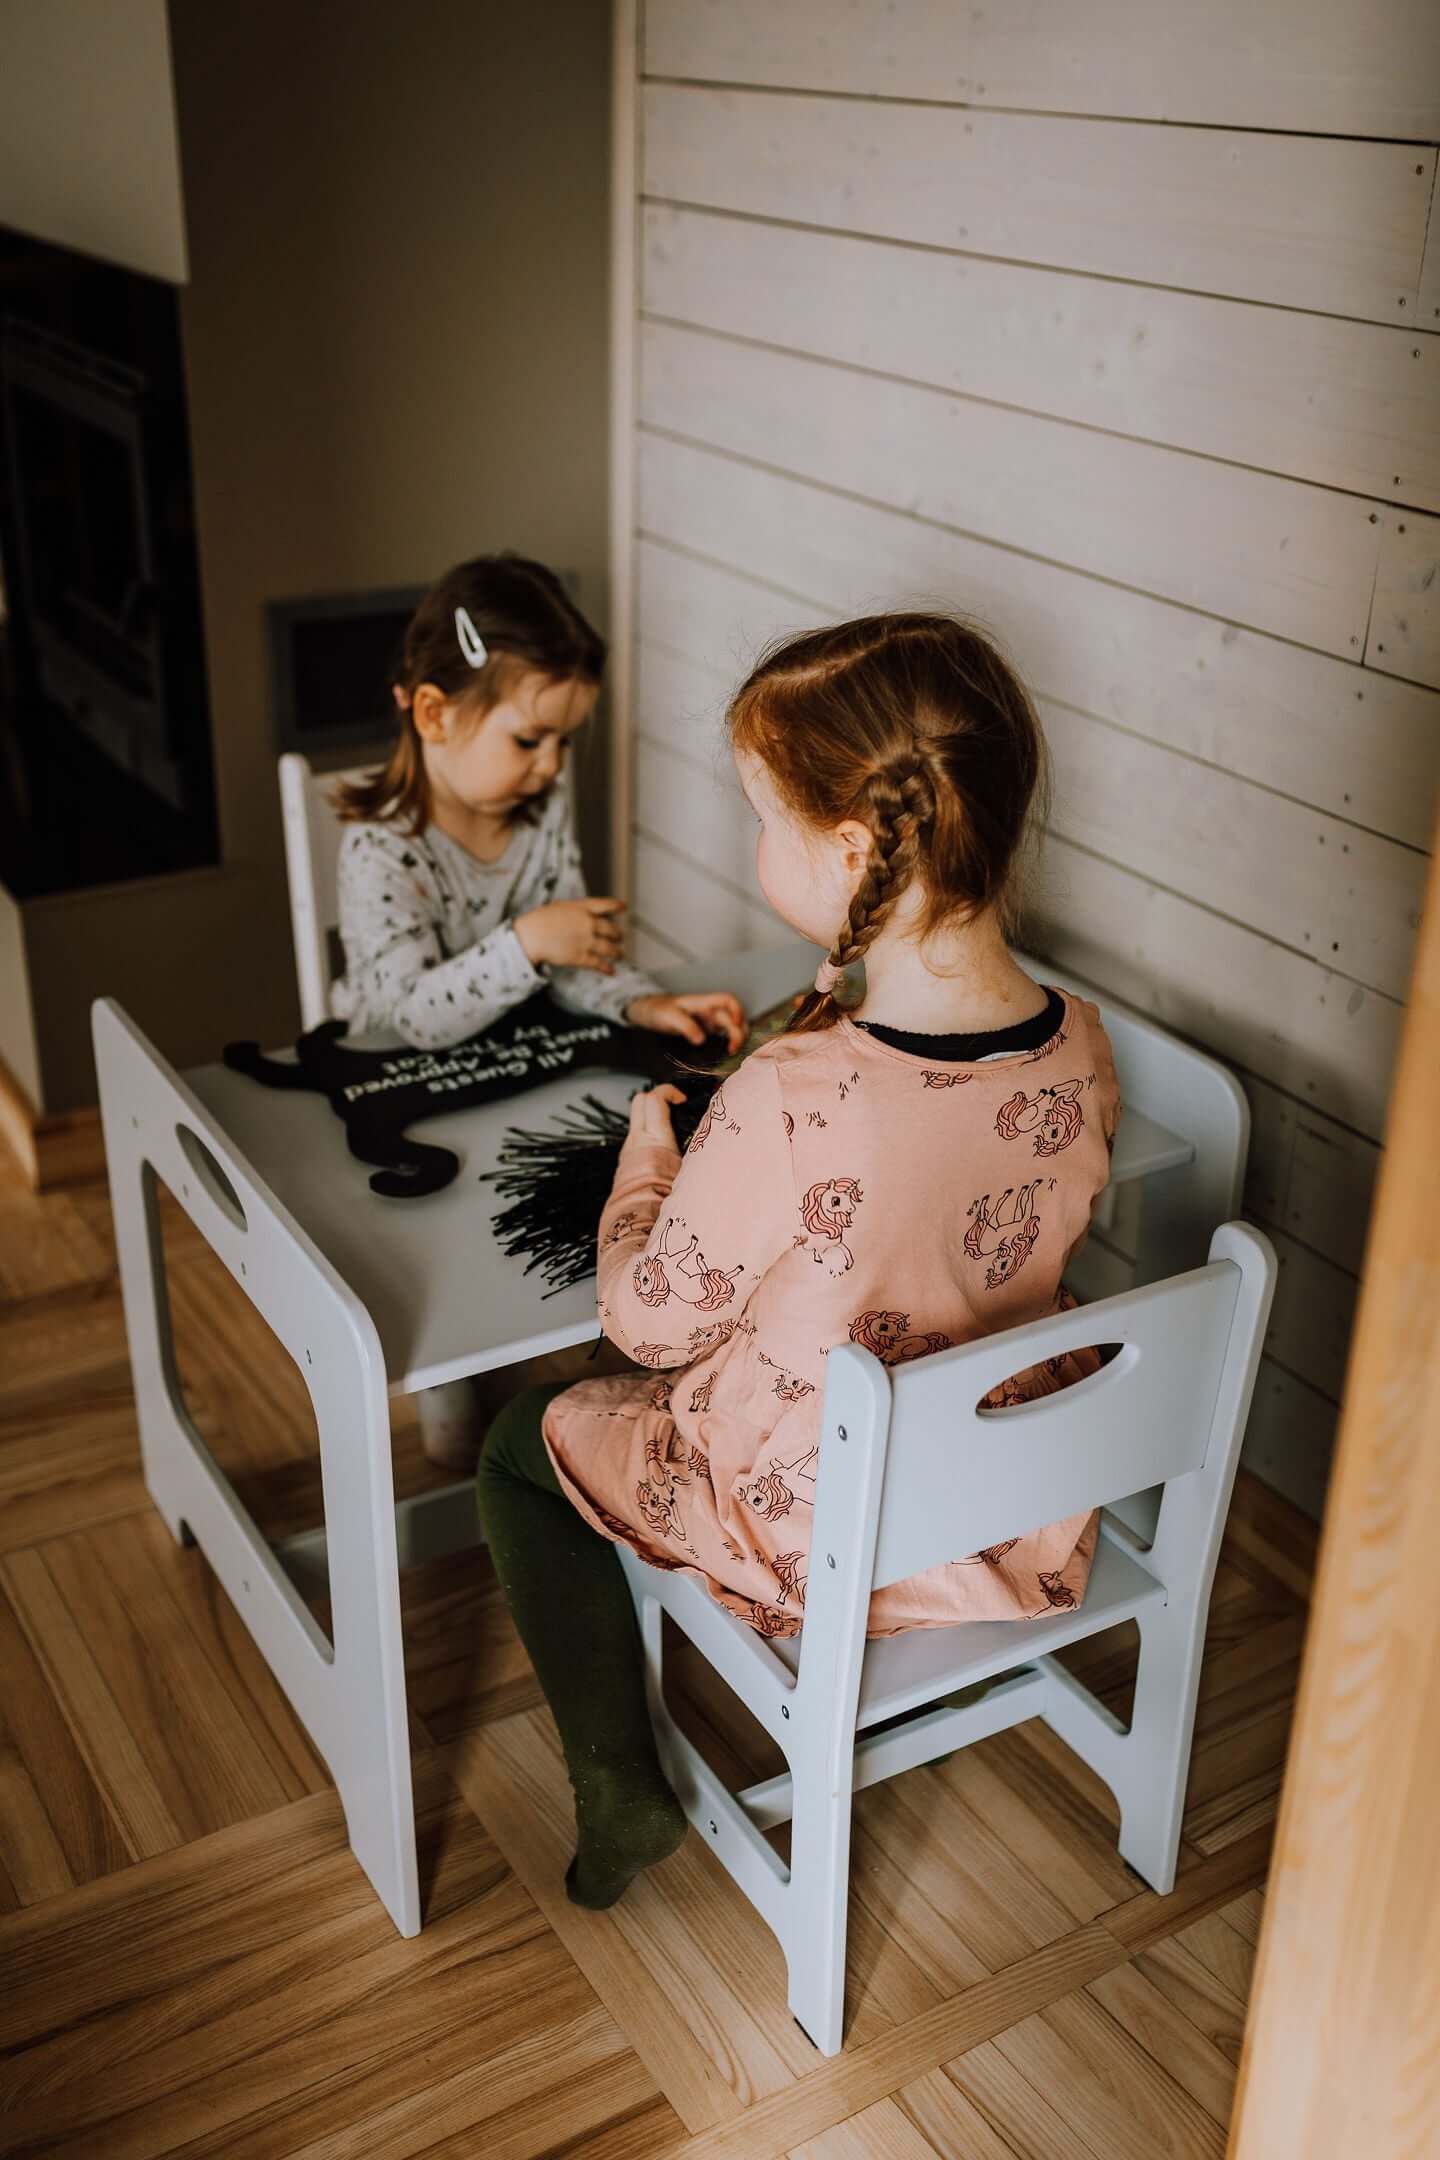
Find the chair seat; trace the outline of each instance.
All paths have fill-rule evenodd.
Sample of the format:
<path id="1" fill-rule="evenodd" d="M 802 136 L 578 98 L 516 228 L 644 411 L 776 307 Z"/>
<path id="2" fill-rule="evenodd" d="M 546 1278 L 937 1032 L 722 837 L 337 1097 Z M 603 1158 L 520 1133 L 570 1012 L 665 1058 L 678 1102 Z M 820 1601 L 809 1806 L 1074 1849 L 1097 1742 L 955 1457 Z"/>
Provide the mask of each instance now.
<path id="1" fill-rule="evenodd" d="M 918 1629 L 868 1642 L 858 1704 L 857 1731 L 1029 1661 L 1130 1618 L 1147 1605 L 1165 1600 L 1164 1589 L 1130 1553 L 1101 1533 L 1086 1594 L 1080 1606 L 1028 1621 L 971 1622 L 944 1629 Z M 773 1641 L 767 1646 L 792 1675 L 798 1672 L 804 1636 Z"/>

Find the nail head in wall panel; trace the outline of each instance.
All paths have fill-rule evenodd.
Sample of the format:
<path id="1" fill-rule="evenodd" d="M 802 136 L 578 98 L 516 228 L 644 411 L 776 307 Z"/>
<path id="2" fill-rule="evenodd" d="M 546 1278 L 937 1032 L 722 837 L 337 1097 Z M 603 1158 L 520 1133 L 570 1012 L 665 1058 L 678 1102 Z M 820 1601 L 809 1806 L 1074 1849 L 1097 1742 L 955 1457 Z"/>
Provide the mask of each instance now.
<path id="1" fill-rule="evenodd" d="M 1365 656 L 1368 667 L 1440 688 L 1440 519 L 1392 509 L 1385 518 Z"/>
<path id="2" fill-rule="evenodd" d="M 1201 765 L 1067 708 L 1042 700 L 1040 711 L 1055 765 L 1051 827 L 1067 839 L 1163 883 L 1399 1000 L 1407 994 L 1427 865 L 1424 855 L 1292 802 L 1211 765 Z"/>
<path id="3" fill-rule="evenodd" d="M 1440 135 L 1440 12 L 1427 0 L 1264 0 L 1206 0 L 1205 6 L 1135 6 L 1133 0 L 1034 0 L 979 9 L 937 0 L 850 0 L 843 10 L 823 0 L 647 0 L 644 65 L 651 75 L 916 99 L 1330 134 L 1432 139 Z"/>
<path id="4" fill-rule="evenodd" d="M 1382 1132 L 1403 1007 L 1172 892 L 1052 836 L 1047 843 L 1030 905 L 1026 943 L 1201 1045 L 1292 1092 L 1367 1134 Z"/>
<path id="5" fill-rule="evenodd" d="M 644 305 L 654 315 L 759 341 L 1331 486 L 1440 510 L 1440 345 L 1390 327 L 1024 266 L 651 204 L 643 230 Z"/>
<path id="6" fill-rule="evenodd" d="M 957 110 L 917 105 L 652 84 L 646 92 L 644 192 L 651 197 L 1169 286 L 1388 322 L 1414 321 L 1435 152 L 1422 146 Z"/>
<path id="7" fill-rule="evenodd" d="M 1339 654 L 1359 650 L 1381 538 L 1377 514 L 1360 498 L 1015 411 L 652 322 L 643 330 L 641 408 L 645 422 L 903 511 Z"/>
<path id="8" fill-rule="evenodd" d="M 650 532 L 747 570 L 707 568 L 653 546 L 646 574 L 674 591 L 661 611 L 694 623 L 697 655 L 753 622 L 756 644 L 779 630 L 898 603 L 955 608 L 981 618 L 1001 635 L 1033 689 L 1420 848 L 1429 845 L 1440 764 L 1440 697 L 1436 693 L 989 545 L 689 446 L 644 436 L 640 454 L 643 520 Z M 810 598 L 813 607 L 756 585 L 757 578 Z"/>

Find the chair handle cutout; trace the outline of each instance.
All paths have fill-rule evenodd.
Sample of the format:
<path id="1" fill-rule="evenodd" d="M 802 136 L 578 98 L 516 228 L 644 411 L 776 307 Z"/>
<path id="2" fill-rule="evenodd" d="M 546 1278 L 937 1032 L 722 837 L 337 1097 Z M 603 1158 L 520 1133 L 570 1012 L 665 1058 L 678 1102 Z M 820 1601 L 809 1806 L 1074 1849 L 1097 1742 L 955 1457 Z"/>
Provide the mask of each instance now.
<path id="1" fill-rule="evenodd" d="M 182 1152 L 195 1178 L 221 1213 L 243 1233 L 249 1229 L 243 1207 L 231 1181 L 212 1151 L 194 1130 L 178 1122 L 174 1130 Z"/>
<path id="2" fill-rule="evenodd" d="M 1073 1402 L 1079 1392 L 1113 1380 L 1131 1369 L 1139 1359 L 1139 1348 L 1133 1343 L 1099 1343 L 1091 1345 L 1079 1345 L 1071 1356 L 1091 1351 L 1100 1359 L 1096 1369 L 1059 1387 L 1027 1395 L 1021 1393 L 1019 1384 L 1031 1367 L 993 1386 L 974 1406 L 976 1417 L 983 1419 L 1015 1417 L 1036 1412 L 1052 1404 Z M 988 1398 L 997 1395 L 1002 1399 L 993 1401 Z"/>

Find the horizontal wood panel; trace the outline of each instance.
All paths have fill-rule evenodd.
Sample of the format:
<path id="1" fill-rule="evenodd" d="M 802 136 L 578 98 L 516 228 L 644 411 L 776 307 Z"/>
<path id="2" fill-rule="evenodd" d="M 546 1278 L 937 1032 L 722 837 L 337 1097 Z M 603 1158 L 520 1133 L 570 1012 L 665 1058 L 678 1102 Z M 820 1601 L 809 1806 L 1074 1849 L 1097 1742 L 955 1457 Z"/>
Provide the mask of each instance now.
<path id="1" fill-rule="evenodd" d="M 1365 657 L 1370 667 L 1440 688 L 1440 519 L 1393 511 L 1386 516 Z"/>
<path id="2" fill-rule="evenodd" d="M 1053 827 L 1067 838 L 1123 863 L 1372 987 L 1402 999 L 1408 987 L 1427 858 L 1261 789 L 1215 766 L 1199 764 L 1061 706 L 1044 701 L 1040 709 L 1054 764 Z"/>
<path id="3" fill-rule="evenodd" d="M 1400 1005 L 1203 906 L 1052 834 L 1033 891 L 1028 938 L 1042 952 L 1198 1041 L 1366 1132 L 1380 1132 L 1400 1013 Z M 647 800 L 673 853 L 670 883 L 702 878 L 708 888 L 714 871 L 749 889 L 750 842 L 722 790 L 706 791 L 692 767 L 656 749 L 645 754 Z M 637 910 L 649 920 L 670 924 L 691 950 L 705 950 L 702 928 L 668 906 L 659 911 L 637 891 Z M 726 898 L 715 902 L 727 924 L 743 904 Z M 677 892 L 675 908 L 693 911 L 695 901 Z"/>
<path id="4" fill-rule="evenodd" d="M 1270 1231 L 1279 1264 L 1275 1299 L 1265 1343 L 1275 1359 L 1337 1405 L 1342 1395 L 1359 1286 L 1355 1277 L 1272 1227 Z"/>
<path id="5" fill-rule="evenodd" d="M 645 423 L 891 507 L 1333 653 L 1360 653 L 1374 584 L 1381 529 L 1364 499 L 908 384 L 651 322 L 641 340 L 641 416 Z"/>
<path id="6" fill-rule="evenodd" d="M 727 951 L 764 949 L 793 940 L 795 934 L 757 900 L 747 898 L 677 852 L 677 844 L 668 834 L 663 842 L 637 828 L 635 848 L 633 907 L 640 918 L 661 925 L 690 955 L 703 956 Z"/>
<path id="7" fill-rule="evenodd" d="M 1142 877 L 1051 836 L 1032 898 L 1026 937 L 1030 946 L 1196 1041 L 1370 1136 L 1382 1132 L 1402 1007 Z"/>
<path id="8" fill-rule="evenodd" d="M 1314 1519 L 1322 1514 L 1338 1409 L 1336 1397 L 1291 1370 L 1279 1356 L 1262 1355 L 1241 1460 Z M 1067 1269 L 1066 1284 L 1086 1304 L 1126 1293 L 1134 1284 L 1134 1260 L 1114 1248 L 1103 1236 L 1093 1233 Z M 1316 1325 L 1343 1320 L 1343 1315 L 1333 1311 L 1315 1316 Z M 1326 1376 L 1333 1377 L 1337 1360 L 1331 1359 Z"/>
<path id="9" fill-rule="evenodd" d="M 627 944 L 628 954 L 636 966 L 654 972 L 693 957 L 683 946 L 658 932 L 640 918 L 631 917 Z"/>
<path id="10" fill-rule="evenodd" d="M 636 761 L 636 822 L 641 830 L 666 838 L 688 860 L 754 897 L 756 906 L 765 906 L 755 878 L 756 822 L 738 785 L 730 759 L 712 761 L 708 768 L 677 755 L 647 736 L 638 739 Z"/>
<path id="11" fill-rule="evenodd" d="M 1414 321 L 1416 314 L 1435 152 L 1430 147 L 960 110 L 857 99 L 651 84 L 644 98 L 644 193 L 652 197 L 1164 285 L 1385 322 Z"/>
<path id="12" fill-rule="evenodd" d="M 1304 1102 L 1240 1068 L 1252 1115 L 1247 1211 L 1329 1259 L 1353 1276 L 1360 1270 L 1380 1153 L 1378 1146 Z M 733 648 L 725 671 L 710 669 L 648 639 L 639 649 L 637 720 L 644 739 L 638 761 L 642 784 L 647 759 L 659 744 L 677 761 L 690 760 L 700 779 L 701 799 L 711 802 L 717 771 L 724 772 L 720 717 L 726 696 L 749 656 Z M 794 630 L 808 626 L 789 602 L 756 588 L 751 582 L 648 543 L 638 549 L 643 618 L 650 633 L 703 639 L 723 608 L 730 620 L 755 619 L 757 603 L 783 611 L 775 626 Z"/>
<path id="13" fill-rule="evenodd" d="M 1436 203 L 1440 193 L 1440 173 L 1432 187 L 1431 209 L 1418 298 L 1418 327 L 1429 332 L 1440 332 L 1440 223 L 1436 217 Z M 1434 20 L 1440 36 L 1440 8 L 1434 11 Z"/>
<path id="14" fill-rule="evenodd" d="M 712 683 L 717 701 L 739 684 L 769 640 L 833 619 L 835 611 L 818 602 L 791 597 L 764 580 L 729 568 L 723 563 L 689 556 L 666 541 L 641 537 L 636 548 L 641 633 L 644 644 L 667 652 L 693 675 L 694 681 L 675 687 L 679 714 L 705 716 L 704 682 Z"/>
<path id="15" fill-rule="evenodd" d="M 1137 7 L 1129 0 L 1028 0 L 1025 6 L 966 7 L 929 1 L 851 0 L 842 12 L 829 0 L 646 0 L 644 68 L 654 75 L 1072 113 L 1105 114 L 1203 124 L 1426 140 L 1440 135 L 1440 16 L 1429 0 L 1387 0 L 1382 16 L 1362 0 L 1208 0 L 1204 7 Z"/>
<path id="16" fill-rule="evenodd" d="M 1369 495 L 1440 510 L 1440 344 L 1402 329 L 1201 296 L 651 204 L 643 225 L 643 301 L 651 313 L 1110 430 Z"/>
<path id="17" fill-rule="evenodd" d="M 1339 1408 L 1330 1399 L 1266 1356 L 1261 1362 L 1241 1457 L 1242 1463 L 1318 1522 L 1323 1516 Z"/>
<path id="18" fill-rule="evenodd" d="M 1265 1222 L 1282 1228 L 1353 1275 L 1361 1272 L 1381 1153 L 1380 1147 L 1248 1072 L 1239 1075 L 1251 1106 L 1252 1126 L 1246 1205 Z"/>
<path id="19" fill-rule="evenodd" d="M 723 739 L 724 716 L 729 695 L 738 676 L 718 674 L 658 642 L 646 641 L 637 647 L 635 724 L 639 732 L 689 757 L 706 776 L 711 778 L 722 756 L 728 756 Z M 669 626 L 673 636 L 684 635 L 684 622 L 674 621 Z"/>
<path id="20" fill-rule="evenodd" d="M 1279 1265 L 1275 1298 L 1264 1344 L 1273 1357 L 1337 1403 L 1341 1394 L 1358 1286 L 1355 1274 L 1317 1253 L 1278 1227 L 1262 1210 L 1254 1211 L 1274 1243 Z M 1106 1269 L 1128 1264 L 1132 1274 L 1117 1287 L 1130 1287 L 1145 1198 L 1143 1184 L 1133 1183 L 1106 1195 L 1103 1221 L 1097 1224 L 1097 1242 L 1103 1241 Z M 1249 1185 L 1245 1212 L 1252 1212 Z"/>
<path id="21" fill-rule="evenodd" d="M 686 650 L 725 673 L 771 636 L 825 619 L 901 604 L 954 608 L 983 620 L 1002 638 L 1032 689 L 1414 846 L 1429 845 L 1440 765 L 1440 699 L 1433 693 L 933 526 L 691 447 L 642 436 L 639 449 L 640 521 L 647 531 L 738 568 L 724 572 L 643 546 L 641 621 L 646 636 L 665 638 L 667 622 L 687 622 Z"/>

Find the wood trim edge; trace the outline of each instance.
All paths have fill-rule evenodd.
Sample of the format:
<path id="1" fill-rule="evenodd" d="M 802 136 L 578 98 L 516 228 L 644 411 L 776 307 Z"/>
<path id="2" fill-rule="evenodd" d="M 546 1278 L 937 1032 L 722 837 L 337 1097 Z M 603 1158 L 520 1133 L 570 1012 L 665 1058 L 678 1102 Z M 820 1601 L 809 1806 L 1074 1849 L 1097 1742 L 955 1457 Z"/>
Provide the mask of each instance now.
<path id="1" fill-rule="evenodd" d="M 612 69 L 609 495 L 610 680 L 610 845 L 609 890 L 628 900 L 632 882 L 630 825 L 632 811 L 634 632 L 634 562 L 638 252 L 640 0 L 615 0 Z"/>
<path id="2" fill-rule="evenodd" d="M 100 1180 L 107 1174 L 100 1115 L 97 1107 L 51 1116 L 39 1112 L 4 1060 L 0 1058 L 0 1146 L 14 1157 L 30 1190 L 40 1193 Z"/>

